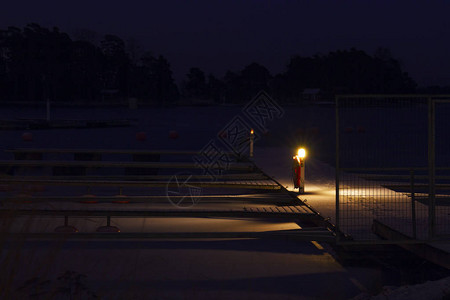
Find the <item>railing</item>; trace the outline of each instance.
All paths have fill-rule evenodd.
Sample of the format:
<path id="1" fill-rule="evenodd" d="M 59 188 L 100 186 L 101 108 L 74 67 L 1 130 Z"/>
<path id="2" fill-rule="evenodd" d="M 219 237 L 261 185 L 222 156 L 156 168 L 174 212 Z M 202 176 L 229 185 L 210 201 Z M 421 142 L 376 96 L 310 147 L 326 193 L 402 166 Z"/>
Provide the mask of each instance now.
<path id="1" fill-rule="evenodd" d="M 406 236 L 411 240 L 419 242 L 448 239 L 450 232 L 450 137 L 448 132 L 450 107 L 449 95 L 352 95 L 336 97 L 336 213 L 337 227 L 354 242 L 382 242 L 379 235 L 372 228 L 382 228 L 378 224 L 397 232 L 397 237 Z M 339 242 L 346 242 L 345 237 Z"/>

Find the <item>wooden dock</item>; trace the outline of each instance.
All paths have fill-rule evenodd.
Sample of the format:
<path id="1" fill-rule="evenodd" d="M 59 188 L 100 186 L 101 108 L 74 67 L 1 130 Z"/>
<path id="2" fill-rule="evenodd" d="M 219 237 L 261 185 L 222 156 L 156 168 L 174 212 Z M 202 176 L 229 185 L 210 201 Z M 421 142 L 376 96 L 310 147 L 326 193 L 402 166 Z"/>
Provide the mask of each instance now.
<path id="1" fill-rule="evenodd" d="M 120 181 L 110 180 L 81 180 L 77 179 L 71 180 L 50 180 L 28 179 L 2 179 L 3 184 L 21 186 L 25 184 L 30 185 L 53 186 L 82 186 L 91 187 L 95 186 L 112 187 L 138 187 L 142 188 L 163 187 L 179 187 L 181 183 L 174 181 L 138 181 L 124 180 Z M 248 189 L 256 189 L 279 190 L 280 186 L 269 180 L 248 180 L 246 181 L 190 181 L 185 185 L 190 187 L 209 188 L 225 188 Z"/>
<path id="2" fill-rule="evenodd" d="M 211 165 L 211 170 L 221 170 L 214 178 L 207 174 L 201 174 L 202 166 L 194 162 L 189 156 L 197 155 L 199 151 L 153 150 L 147 151 L 135 150 L 71 149 L 33 149 L 11 149 L 7 152 L 14 155 L 14 159 L 0 161 L 0 183 L 4 188 L 0 194 L 3 207 L 0 211 L 0 216 L 5 220 L 17 220 L 30 217 L 38 221 L 51 218 L 53 224 L 63 217 L 65 221 L 63 228 L 73 229 L 69 224 L 69 219 L 105 218 L 107 222 L 106 228 L 113 228 L 111 220 L 134 218 L 167 218 L 248 219 L 273 221 L 279 219 L 297 223 L 317 224 L 320 216 L 257 168 L 254 164 L 243 157 L 230 153 L 235 159 L 224 167 L 219 164 Z M 288 236 L 293 238 L 329 241 L 334 239 L 334 233 L 323 225 L 309 231 L 237 232 L 140 232 L 114 233 L 114 238 L 235 238 L 240 237 L 255 238 Z M 104 194 L 80 194 L 66 188 L 79 187 L 110 189 Z M 73 238 L 103 238 L 106 232 L 75 232 Z M 54 168 L 83 169 L 82 173 L 74 175 L 51 172 Z M 151 174 L 135 175 L 125 171 L 130 168 L 156 170 Z M 21 189 L 32 186 L 49 188 L 44 192 L 18 193 Z M 41 238 L 53 236 L 51 232 L 29 232 L 28 238 Z M 108 155 L 127 154 L 128 160 L 104 160 Z M 172 170 L 188 170 L 198 173 L 186 174 L 160 174 Z M 134 195 L 122 194 L 123 189 L 137 189 L 144 194 Z M 191 197 L 192 202 L 187 208 L 178 204 L 187 197 Z M 122 170 L 120 174 L 100 172 L 105 169 L 115 169 Z M 73 155 L 71 159 L 59 160 L 58 155 Z M 154 161 L 136 161 L 136 156 L 147 158 Z M 188 190 L 187 194 L 177 192 L 180 187 Z M 13 236 L 18 237 L 24 233 L 10 232 Z M 50 158 L 48 154 L 56 155 L 58 159 Z M 178 157 L 174 162 L 169 160 L 172 156 Z M 240 191 L 233 194 L 227 191 Z M 162 157 L 169 159 L 161 162 Z M 192 194 L 194 188 L 196 193 Z"/>
<path id="3" fill-rule="evenodd" d="M 146 217 L 169 218 L 283 218 L 305 220 L 309 220 L 316 215 L 303 206 L 274 206 L 266 208 L 248 208 L 227 210 L 207 209 L 164 209 L 142 210 L 127 210 L 123 209 L 119 210 L 100 210 L 96 209 L 74 210 L 42 209 L 16 209 L 12 210 L 6 209 L 0 209 L 0 216 L 6 218 L 13 216 L 42 216 L 95 217 Z"/>
<path id="4" fill-rule="evenodd" d="M 126 233 L 122 232 L 112 233 L 99 233 L 97 232 L 69 234 L 53 233 L 18 233 L 5 236 L 5 239 L 22 241 L 27 240 L 79 240 L 83 241 L 90 240 L 149 240 L 154 239 L 158 240 L 165 239 L 251 239 L 279 239 L 297 241 L 301 241 L 334 242 L 335 238 L 332 232 L 322 227 L 314 227 L 312 228 L 307 228 L 288 230 L 265 231 L 259 232 L 138 232 Z"/>

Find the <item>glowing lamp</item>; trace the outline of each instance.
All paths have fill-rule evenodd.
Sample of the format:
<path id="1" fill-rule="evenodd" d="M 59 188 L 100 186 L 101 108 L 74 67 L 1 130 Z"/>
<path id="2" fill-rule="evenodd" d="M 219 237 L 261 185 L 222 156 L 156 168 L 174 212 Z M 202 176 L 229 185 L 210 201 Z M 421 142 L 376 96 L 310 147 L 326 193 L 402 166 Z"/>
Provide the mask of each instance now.
<path id="1" fill-rule="evenodd" d="M 297 152 L 298 157 L 302 159 L 306 157 L 306 150 L 304 148 L 300 148 L 299 150 L 298 148 L 298 154 Z"/>
<path id="2" fill-rule="evenodd" d="M 306 157 L 306 150 L 303 148 L 299 148 L 297 152 L 297 155 L 293 157 L 293 178 L 294 188 L 298 188 L 299 189 L 299 193 L 304 193 L 305 179 L 305 162 L 304 158 Z"/>
<path id="3" fill-rule="evenodd" d="M 252 128 L 250 131 L 250 139 L 249 137 L 250 142 L 249 146 L 250 154 L 250 158 L 253 158 L 254 144 L 254 131 Z"/>

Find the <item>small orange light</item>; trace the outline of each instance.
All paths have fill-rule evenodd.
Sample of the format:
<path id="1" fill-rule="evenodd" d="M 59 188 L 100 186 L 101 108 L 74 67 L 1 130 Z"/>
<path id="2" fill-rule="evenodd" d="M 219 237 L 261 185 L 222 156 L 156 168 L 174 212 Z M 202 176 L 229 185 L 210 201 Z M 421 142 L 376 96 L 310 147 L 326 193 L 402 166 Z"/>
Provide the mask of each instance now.
<path id="1" fill-rule="evenodd" d="M 252 129 L 251 128 L 250 134 L 253 135 L 254 134 L 254 130 Z"/>

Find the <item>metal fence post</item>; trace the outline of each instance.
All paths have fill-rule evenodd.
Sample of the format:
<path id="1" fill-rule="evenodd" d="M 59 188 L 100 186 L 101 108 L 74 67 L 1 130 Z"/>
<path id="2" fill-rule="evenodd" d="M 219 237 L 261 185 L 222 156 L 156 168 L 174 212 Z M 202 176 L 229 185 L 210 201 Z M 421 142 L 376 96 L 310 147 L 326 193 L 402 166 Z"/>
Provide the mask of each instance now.
<path id="1" fill-rule="evenodd" d="M 411 204 L 412 222 L 412 226 L 413 238 L 416 239 L 417 237 L 416 217 L 415 197 L 414 182 L 414 171 L 415 170 L 411 169 L 410 174 L 410 184 L 411 200 Z"/>
<path id="2" fill-rule="evenodd" d="M 429 224 L 428 233 L 428 237 L 430 240 L 434 238 L 435 234 L 435 103 L 432 98 L 428 98 L 428 157 L 429 179 L 429 191 L 428 204 L 429 208 L 428 213 L 428 226 Z"/>
<path id="3" fill-rule="evenodd" d="M 337 232 L 336 237 L 336 243 L 338 243 L 340 239 L 340 213 L 339 208 L 340 210 L 339 203 L 339 159 L 339 104 L 339 98 L 340 97 L 336 96 L 335 105 L 335 124 L 336 134 L 335 167 L 335 194 L 336 192 L 335 199 L 335 212 L 336 228 Z"/>

